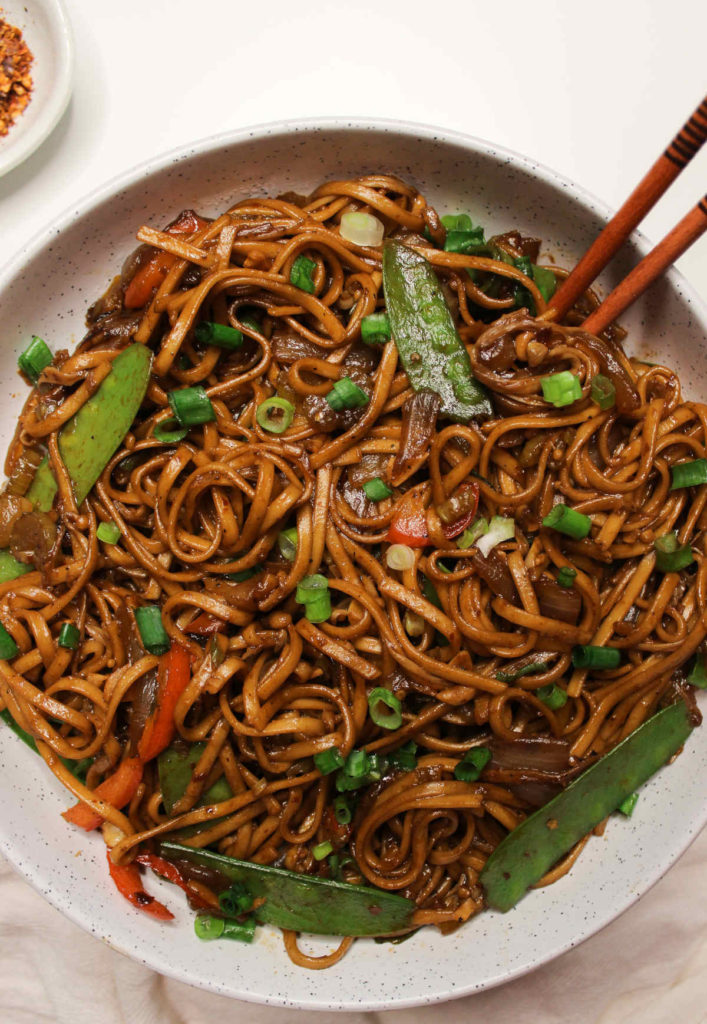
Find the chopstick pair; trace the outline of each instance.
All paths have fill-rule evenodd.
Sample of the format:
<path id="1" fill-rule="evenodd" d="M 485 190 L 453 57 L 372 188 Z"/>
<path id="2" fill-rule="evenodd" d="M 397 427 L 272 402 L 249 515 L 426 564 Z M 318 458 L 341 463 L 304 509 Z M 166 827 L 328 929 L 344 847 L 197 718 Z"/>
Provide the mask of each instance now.
<path id="1" fill-rule="evenodd" d="M 700 149 L 707 139 L 707 96 L 592 244 L 580 261 L 558 289 L 544 315 L 546 319 L 558 320 L 562 318 L 620 248 L 635 228 Z M 682 254 L 698 238 L 707 230 L 707 195 L 670 231 L 620 283 L 584 322 L 583 327 L 596 334 L 605 329 Z"/>

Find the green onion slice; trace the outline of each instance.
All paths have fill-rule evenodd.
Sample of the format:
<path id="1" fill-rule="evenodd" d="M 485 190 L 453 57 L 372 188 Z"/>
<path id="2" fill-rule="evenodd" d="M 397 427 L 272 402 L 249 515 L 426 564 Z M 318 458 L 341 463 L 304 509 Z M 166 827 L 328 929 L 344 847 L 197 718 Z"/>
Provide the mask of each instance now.
<path id="1" fill-rule="evenodd" d="M 558 571 L 556 578 L 557 583 L 561 586 L 567 588 L 572 587 L 577 574 L 577 570 L 571 567 L 563 566 Z"/>
<path id="2" fill-rule="evenodd" d="M 334 815 L 338 824 L 345 825 L 349 824 L 352 819 L 352 809 L 348 798 L 341 793 L 334 798 L 333 805 Z"/>
<path id="3" fill-rule="evenodd" d="M 289 400 L 277 396 L 264 400 L 256 409 L 256 421 L 263 429 L 276 434 L 280 434 L 287 430 L 294 419 L 295 407 Z"/>
<path id="4" fill-rule="evenodd" d="M 177 443 L 185 438 L 188 433 L 188 428 L 180 426 L 178 420 L 174 417 L 170 417 L 157 422 L 153 430 L 153 436 L 160 442 L 168 444 Z"/>
<path id="5" fill-rule="evenodd" d="M 80 633 L 75 624 L 66 621 L 61 627 L 57 642 L 60 647 L 66 648 L 74 651 L 78 646 L 80 639 Z"/>
<path id="6" fill-rule="evenodd" d="M 170 639 L 163 625 L 160 607 L 153 605 L 148 605 L 135 609 L 135 618 L 143 645 L 148 652 L 154 655 L 162 655 L 170 649 Z"/>
<path id="7" fill-rule="evenodd" d="M 333 851 L 333 844 L 329 841 L 325 841 L 315 845 L 312 849 L 312 853 L 315 860 L 319 861 L 324 859 L 330 855 Z"/>
<path id="8" fill-rule="evenodd" d="M 32 382 L 36 384 L 43 370 L 53 362 L 53 354 L 44 341 L 34 334 L 30 343 L 17 359 L 20 370 L 26 374 Z"/>
<path id="9" fill-rule="evenodd" d="M 591 518 L 563 504 L 555 504 L 549 514 L 542 519 L 543 526 L 554 529 L 575 539 L 581 539 L 587 536 L 591 529 Z"/>
<path id="10" fill-rule="evenodd" d="M 582 397 L 582 389 L 579 379 L 569 371 L 563 371 L 541 378 L 541 386 L 545 400 L 556 407 L 563 407 L 571 404 Z"/>
<path id="11" fill-rule="evenodd" d="M 297 602 L 305 604 L 316 597 L 318 592 L 326 592 L 329 586 L 327 578 L 320 574 L 304 576 L 297 586 L 295 598 Z"/>
<path id="12" fill-rule="evenodd" d="M 627 817 L 631 817 L 639 798 L 639 794 L 636 791 L 624 799 L 619 805 L 617 809 L 618 811 Z"/>
<path id="13" fill-rule="evenodd" d="M 679 463 L 671 467 L 671 490 L 700 485 L 707 483 L 707 459 L 701 458 L 687 462 Z"/>
<path id="14" fill-rule="evenodd" d="M 618 667 L 621 662 L 621 650 L 614 648 L 589 645 L 574 646 L 572 653 L 572 663 L 576 668 L 587 669 L 612 669 Z"/>
<path id="15" fill-rule="evenodd" d="M 388 754 L 388 760 L 391 767 L 404 771 L 415 770 L 417 763 L 416 753 L 418 748 L 416 742 L 411 740 Z"/>
<path id="16" fill-rule="evenodd" d="M 515 535 L 515 522 L 513 518 L 498 516 L 493 516 L 490 521 L 488 530 L 481 535 L 475 542 L 477 547 L 484 556 L 487 556 L 492 549 L 499 544 L 507 540 L 512 539 Z"/>
<path id="17" fill-rule="evenodd" d="M 364 777 L 368 773 L 370 766 L 370 759 L 368 753 L 362 749 L 355 749 L 349 754 L 343 768 L 345 774 L 353 778 L 359 778 Z"/>
<path id="18" fill-rule="evenodd" d="M 333 746 L 313 755 L 313 761 L 320 774 L 325 775 L 331 774 L 344 766 L 344 759 L 337 747 Z"/>
<path id="19" fill-rule="evenodd" d="M 173 412 L 177 420 L 182 427 L 188 427 L 214 421 L 216 416 L 213 406 L 202 385 L 198 385 L 168 392 L 168 399 Z"/>
<path id="20" fill-rule="evenodd" d="M 315 293 L 315 284 L 313 276 L 317 266 L 316 262 L 303 255 L 298 255 L 294 261 L 290 273 L 290 283 L 301 290 L 311 294 Z"/>
<path id="21" fill-rule="evenodd" d="M 331 617 L 331 598 L 328 590 L 317 592 L 315 596 L 305 602 L 304 614 L 306 619 L 313 623 L 318 623 L 326 621 Z"/>
<path id="22" fill-rule="evenodd" d="M 391 329 L 389 319 L 387 313 L 383 312 L 379 312 L 368 315 L 361 320 L 361 338 L 364 343 L 373 346 L 383 345 L 389 341 L 391 337 Z"/>
<path id="23" fill-rule="evenodd" d="M 372 690 L 368 697 L 369 713 L 372 720 L 380 727 L 390 730 L 398 729 L 402 723 L 402 706 L 400 700 L 387 689 L 379 687 Z"/>
<path id="24" fill-rule="evenodd" d="M 495 678 L 499 681 L 511 683 L 527 675 L 540 673 L 548 670 L 550 666 L 548 662 L 544 661 L 536 661 L 510 671 L 500 671 L 496 673 Z"/>
<path id="25" fill-rule="evenodd" d="M 393 492 L 385 483 L 381 478 L 377 477 L 363 483 L 363 489 L 367 497 L 372 501 L 378 502 L 390 497 Z"/>
<path id="26" fill-rule="evenodd" d="M 680 545 L 676 532 L 673 531 L 657 538 L 654 542 L 654 548 L 656 552 L 656 568 L 663 573 L 676 572 L 692 564 L 694 559 L 690 544 Z"/>
<path id="27" fill-rule="evenodd" d="M 368 404 L 370 396 L 348 377 L 343 377 L 335 382 L 331 390 L 325 397 L 331 408 L 337 411 L 362 407 Z"/>
<path id="28" fill-rule="evenodd" d="M 218 900 L 220 908 L 226 913 L 232 916 L 240 916 L 249 912 L 252 908 L 254 900 L 252 896 L 244 884 L 237 882 L 233 882 L 229 888 L 219 894 Z"/>
<path id="29" fill-rule="evenodd" d="M 120 538 L 121 534 L 120 529 L 114 521 L 109 522 L 101 522 L 96 531 L 98 539 L 104 543 L 111 545 L 116 544 Z"/>
<path id="30" fill-rule="evenodd" d="M 539 688 L 535 693 L 538 698 L 551 710 L 556 710 L 564 706 L 567 702 L 568 696 L 565 690 L 555 684 L 549 684 Z"/>
<path id="31" fill-rule="evenodd" d="M 234 350 L 242 347 L 244 338 L 241 331 L 231 326 L 212 322 L 202 322 L 195 329 L 194 333 L 196 340 L 202 343 L 213 345 L 221 348 Z"/>
<path id="32" fill-rule="evenodd" d="M 616 401 L 616 393 L 614 384 L 609 378 L 601 374 L 597 374 L 592 380 L 591 384 L 590 395 L 592 401 L 599 406 L 600 409 L 606 410 L 614 406 Z"/>
<path id="33" fill-rule="evenodd" d="M 456 542 L 458 548 L 464 550 L 470 547 L 482 536 L 488 532 L 489 528 L 489 523 L 485 518 L 481 517 L 475 521 L 472 525 L 465 529 Z"/>
<path id="34" fill-rule="evenodd" d="M 491 750 L 487 747 L 475 747 L 467 751 L 463 757 L 456 765 L 454 771 L 455 778 L 460 781 L 467 782 L 477 781 L 480 777 L 483 770 L 491 759 Z"/>

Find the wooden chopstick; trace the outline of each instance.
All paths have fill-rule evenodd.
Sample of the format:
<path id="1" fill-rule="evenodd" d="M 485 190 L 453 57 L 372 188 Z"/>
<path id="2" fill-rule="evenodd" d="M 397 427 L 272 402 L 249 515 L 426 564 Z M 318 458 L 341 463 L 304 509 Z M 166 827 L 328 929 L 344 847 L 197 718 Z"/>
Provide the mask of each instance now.
<path id="1" fill-rule="evenodd" d="M 560 320 L 606 265 L 644 217 L 707 140 L 707 96 L 702 102 L 590 247 L 577 265 L 560 286 L 543 316 L 548 319 Z"/>
<path id="2" fill-rule="evenodd" d="M 583 328 L 594 334 L 600 333 L 610 324 L 699 237 L 707 230 L 707 194 L 644 258 L 620 283 L 582 324 Z"/>

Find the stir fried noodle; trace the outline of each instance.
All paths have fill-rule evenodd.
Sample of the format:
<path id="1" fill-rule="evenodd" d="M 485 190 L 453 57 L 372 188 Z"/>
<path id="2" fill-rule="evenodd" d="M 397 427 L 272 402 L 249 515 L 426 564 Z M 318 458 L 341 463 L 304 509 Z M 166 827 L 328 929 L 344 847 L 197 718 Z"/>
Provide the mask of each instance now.
<path id="1" fill-rule="evenodd" d="M 167 838 L 243 860 L 395 892 L 415 902 L 414 924 L 451 930 L 484 908 L 479 875 L 492 851 L 514 827 L 662 707 L 683 699 L 698 717 L 686 671 L 707 634 L 706 485 L 673 487 L 670 467 L 706 456 L 707 406 L 684 400 L 674 371 L 629 359 L 616 329 L 596 338 L 580 326 L 597 301 L 588 293 L 560 325 L 542 317 L 548 304 L 537 268 L 539 242 L 514 232 L 469 246 L 444 246 L 452 234 L 418 190 L 389 175 L 324 183 L 308 197 L 247 198 L 211 221 L 188 210 L 164 230 L 141 228 L 141 245 L 88 316 L 88 332 L 74 354 L 57 353 L 31 392 L 7 457 L 8 486 L 0 501 L 0 541 L 27 570 L 0 585 L 0 619 L 17 651 L 0 665 L 0 701 L 80 805 L 73 825 L 101 826 L 115 867 L 147 863 Z M 412 388 L 391 331 L 364 345 L 361 321 L 386 309 L 378 231 L 422 255 L 432 267 L 492 413 L 460 422 L 445 414 L 435 387 Z M 77 493 L 60 445 L 61 430 L 98 391 L 119 353 L 137 343 L 154 353 L 146 393 L 134 420 L 83 501 Z M 220 912 L 213 877 L 186 862 L 176 868 L 193 906 Z M 158 762 L 166 748 L 189 765 L 187 783 L 167 804 Z M 26 495 L 45 455 L 58 489 L 50 509 L 39 510 Z M 336 962 L 353 940 L 320 961 L 299 951 L 295 932 L 286 931 L 285 948 L 296 963 L 316 968 Z M 574 378 L 572 402 L 547 400 L 542 381 L 566 371 Z M 343 230 L 342 217 L 367 213 L 371 239 Z M 584 668 L 572 654 L 585 646 L 617 652 Z M 688 557 L 666 562 L 655 541 L 667 534 Z M 584 840 L 541 880 L 552 882 L 571 868 Z M 147 638 L 140 609 L 157 609 L 158 642 Z M 187 388 L 199 409 L 195 418 L 169 398 Z M 555 506 L 568 509 L 569 527 L 543 524 Z M 211 344 L 213 324 L 235 329 Z M 596 401 L 597 377 L 614 401 Z M 110 788 L 122 765 L 123 795 Z"/>

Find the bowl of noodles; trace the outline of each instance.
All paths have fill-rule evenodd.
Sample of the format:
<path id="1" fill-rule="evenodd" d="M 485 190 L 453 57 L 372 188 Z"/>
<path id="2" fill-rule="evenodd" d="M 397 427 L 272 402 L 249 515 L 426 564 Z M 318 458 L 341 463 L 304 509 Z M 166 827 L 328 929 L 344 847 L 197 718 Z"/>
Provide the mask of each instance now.
<path id="1" fill-rule="evenodd" d="M 96 193 L 25 248 L 0 279 L 6 485 L 0 497 L 1 849 L 40 892 L 78 924 L 159 972 L 233 997 L 284 1006 L 372 1010 L 434 1002 L 499 984 L 554 958 L 618 916 L 667 870 L 707 821 L 707 739 L 699 727 L 705 636 L 706 410 L 701 404 L 707 313 L 675 270 L 598 337 L 581 327 L 599 300 L 587 292 L 558 323 L 546 314 L 554 292 L 607 218 L 603 205 L 544 167 L 475 139 L 400 123 L 320 121 L 266 126 L 212 139 L 153 161 Z M 647 246 L 638 234 L 596 288 L 607 292 Z"/>

